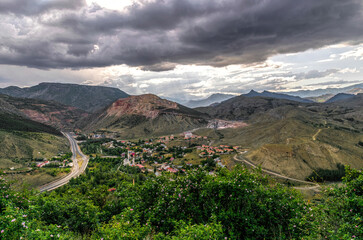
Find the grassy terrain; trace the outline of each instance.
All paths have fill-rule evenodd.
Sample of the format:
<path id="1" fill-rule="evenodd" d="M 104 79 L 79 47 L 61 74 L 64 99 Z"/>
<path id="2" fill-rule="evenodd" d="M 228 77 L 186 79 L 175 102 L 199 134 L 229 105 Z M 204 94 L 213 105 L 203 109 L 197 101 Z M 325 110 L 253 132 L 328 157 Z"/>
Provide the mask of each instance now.
<path id="1" fill-rule="evenodd" d="M 66 138 L 46 133 L 22 132 L 12 131 L 12 132 L 0 130 L 0 141 L 2 144 L 2 149 L 0 152 L 0 169 L 8 170 L 12 167 L 19 169 L 26 167 L 26 165 L 31 159 L 40 158 L 45 158 L 49 159 L 61 152 L 65 152 L 69 151 L 68 143 Z M 36 187 L 56 179 L 44 171 L 35 171 L 30 174 L 10 174 L 6 175 L 7 179 L 16 181 L 14 183 L 17 188 L 26 183 L 27 187 Z M 63 176 L 61 173 L 57 177 Z"/>
<path id="2" fill-rule="evenodd" d="M 64 172 L 59 174 L 55 176 L 50 175 L 47 171 L 42 169 L 43 170 L 38 170 L 31 173 L 25 174 L 12 174 L 6 175 L 6 179 L 8 180 L 15 189 L 19 189 L 23 188 L 28 189 L 36 188 L 40 186 L 56 180 L 65 176 L 67 173 Z"/>
<path id="3" fill-rule="evenodd" d="M 356 125 L 349 125 L 332 119 L 328 119 L 323 115 L 302 109 L 292 109 L 284 114 L 284 119 L 276 119 L 280 109 L 277 109 L 261 116 L 254 116 L 254 119 L 249 121 L 249 126 L 237 129 L 227 129 L 223 130 L 205 129 L 198 130 L 196 134 L 208 137 L 213 140 L 214 145 L 224 144 L 239 145 L 250 150 L 245 156 L 254 163 L 264 168 L 289 176 L 301 179 L 305 179 L 318 169 L 323 170 L 332 171 L 337 170 L 337 164 L 350 165 L 355 168 L 359 168 L 363 167 L 363 147 L 358 144 L 363 138 L 362 134 L 359 130 L 352 128 Z"/>
<path id="4" fill-rule="evenodd" d="M 90 132 L 96 129 L 103 131 L 107 131 L 116 132 L 118 137 L 124 139 L 150 138 L 154 137 L 167 135 L 181 133 L 185 131 L 194 129 L 206 125 L 207 121 L 203 119 L 193 118 L 194 117 L 176 115 L 170 114 L 162 114 L 154 119 L 149 119 L 143 116 L 129 115 L 131 116 L 125 116 L 121 118 L 113 117 L 109 117 L 94 124 L 91 124 L 85 128 L 86 132 Z"/>
<path id="5" fill-rule="evenodd" d="M 56 155 L 60 152 L 67 152 L 69 147 L 67 141 L 64 137 L 52 135 L 47 133 L 22 132 L 14 131 L 8 131 L 0 130 L 0 141 L 2 144 L 2 149 L 0 152 L 0 167 L 9 167 L 10 163 L 9 161 L 17 161 L 14 165 L 22 164 L 22 159 L 41 158 L 50 158 Z"/>

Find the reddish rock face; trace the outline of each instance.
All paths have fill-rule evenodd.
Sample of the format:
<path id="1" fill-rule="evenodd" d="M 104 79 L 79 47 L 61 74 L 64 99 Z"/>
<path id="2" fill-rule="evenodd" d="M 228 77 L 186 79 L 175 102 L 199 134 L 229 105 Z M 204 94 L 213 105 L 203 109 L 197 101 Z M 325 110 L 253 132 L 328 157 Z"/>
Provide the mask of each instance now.
<path id="1" fill-rule="evenodd" d="M 129 98 L 120 99 L 113 103 L 107 110 L 107 116 L 115 116 L 120 117 L 124 115 L 139 115 L 147 117 L 152 119 L 156 118 L 159 114 L 165 110 L 172 109 L 179 109 L 178 104 L 158 97 L 152 94 L 144 94 L 146 95 L 135 96 L 127 97 Z"/>
<path id="2" fill-rule="evenodd" d="M 55 102 L 50 102 L 42 100 L 34 99 L 16 98 L 4 95 L 0 96 L 0 108 L 9 109 L 8 112 L 11 111 L 17 114 L 30 119 L 34 121 L 42 123 L 60 129 L 69 128 L 73 128 L 75 123 L 80 119 L 89 115 L 89 114 L 81 110 L 74 107 L 70 106 L 63 105 Z"/>

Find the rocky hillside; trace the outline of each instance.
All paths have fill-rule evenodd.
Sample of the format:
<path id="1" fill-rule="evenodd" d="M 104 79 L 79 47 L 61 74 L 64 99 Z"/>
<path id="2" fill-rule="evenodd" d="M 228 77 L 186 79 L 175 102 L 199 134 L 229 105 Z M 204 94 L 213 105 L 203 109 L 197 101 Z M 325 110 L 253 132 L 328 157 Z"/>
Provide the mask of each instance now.
<path id="1" fill-rule="evenodd" d="M 54 101 L 81 109 L 88 112 L 94 112 L 103 108 L 109 105 L 117 99 L 128 97 L 129 95 L 119 89 L 100 86 L 92 86 L 72 84 L 54 83 L 40 83 L 39 85 L 27 88 L 22 88 L 11 86 L 0 90 L 0 93 L 16 97 L 38 99 L 50 101 Z"/>
<path id="2" fill-rule="evenodd" d="M 193 129 L 207 124 L 206 115 L 173 102 L 163 99 L 151 94 L 145 94 L 147 95 L 134 96 L 116 101 L 107 108 L 82 120 L 81 125 L 86 131 L 103 130 L 118 132 L 122 136 L 130 138 L 137 137 L 159 135 L 180 132 Z"/>
<path id="3" fill-rule="evenodd" d="M 80 119 L 89 115 L 89 114 L 82 110 L 78 109 L 74 107 L 68 106 L 55 102 L 34 99 L 18 98 L 12 97 L 5 95 L 0 95 L 0 108 L 3 112 L 12 113 L 19 116 L 30 119 L 36 122 L 42 123 L 47 125 L 52 126 L 58 129 L 73 128 L 75 123 Z"/>

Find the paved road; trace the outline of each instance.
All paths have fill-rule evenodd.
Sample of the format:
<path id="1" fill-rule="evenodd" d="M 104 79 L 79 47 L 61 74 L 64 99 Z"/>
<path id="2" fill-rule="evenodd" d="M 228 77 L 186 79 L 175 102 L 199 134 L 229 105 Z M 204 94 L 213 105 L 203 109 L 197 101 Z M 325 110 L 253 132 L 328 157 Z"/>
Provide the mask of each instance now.
<path id="1" fill-rule="evenodd" d="M 292 178 L 273 172 L 269 170 L 263 169 L 261 167 L 261 171 L 270 175 L 272 175 L 281 179 L 291 180 L 292 181 L 309 185 L 311 186 L 295 187 L 293 188 L 297 189 L 316 189 L 320 188 L 320 185 L 315 183 L 310 182 Z M 238 158 L 238 153 L 234 156 L 234 160 L 239 162 L 243 162 L 243 163 L 248 165 L 252 167 L 253 168 L 257 168 L 257 166 L 252 163 L 246 159 L 245 159 L 241 153 L 239 156 L 242 158 Z"/>
<path id="2" fill-rule="evenodd" d="M 72 136 L 71 133 L 62 133 L 66 136 L 70 143 L 72 153 L 73 153 L 72 159 L 73 161 L 73 167 L 71 173 L 64 177 L 60 179 L 45 185 L 39 187 L 40 192 L 49 191 L 53 190 L 66 184 L 70 181 L 70 179 L 78 177 L 78 176 L 84 172 L 88 164 L 89 158 L 85 155 L 83 154 L 78 145 L 76 141 Z M 77 158 L 77 154 L 81 157 L 83 161 L 81 166 L 80 168 L 78 162 Z"/>

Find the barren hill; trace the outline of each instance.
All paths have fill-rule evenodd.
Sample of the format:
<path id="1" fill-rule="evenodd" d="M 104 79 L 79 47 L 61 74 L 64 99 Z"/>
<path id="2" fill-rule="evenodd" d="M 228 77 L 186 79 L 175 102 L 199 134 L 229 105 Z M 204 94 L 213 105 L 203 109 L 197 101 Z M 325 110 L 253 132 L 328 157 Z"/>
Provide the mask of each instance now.
<path id="1" fill-rule="evenodd" d="M 82 120 L 81 126 L 87 131 L 100 130 L 105 130 L 117 132 L 122 136 L 130 138 L 137 137 L 159 135 L 180 132 L 207 125 L 206 115 L 173 102 L 163 99 L 151 94 L 145 94 L 147 95 L 133 96 L 124 99 L 120 99 L 116 101 L 107 108 L 94 114 L 87 118 Z"/>

